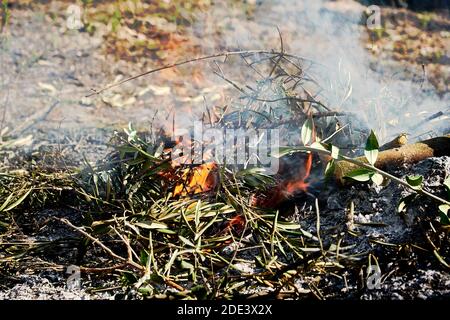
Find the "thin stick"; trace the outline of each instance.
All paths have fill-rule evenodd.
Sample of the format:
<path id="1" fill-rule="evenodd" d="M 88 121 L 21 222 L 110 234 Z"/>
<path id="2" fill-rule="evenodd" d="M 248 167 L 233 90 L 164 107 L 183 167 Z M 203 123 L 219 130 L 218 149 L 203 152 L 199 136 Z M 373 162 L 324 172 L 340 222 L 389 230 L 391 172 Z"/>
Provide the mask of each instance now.
<path id="1" fill-rule="evenodd" d="M 339 160 L 343 160 L 364 168 L 375 171 L 380 174 L 384 177 L 394 181 L 403 186 L 411 190 L 416 193 L 425 195 L 435 200 L 444 204 L 450 205 L 450 202 L 439 197 L 429 192 L 422 189 L 416 189 L 408 184 L 407 182 L 384 171 L 376 167 L 343 155 L 339 155 Z M 331 151 L 306 146 L 295 148 L 294 152 L 306 152 L 304 151 L 320 153 L 327 155 L 332 155 Z"/>
<path id="2" fill-rule="evenodd" d="M 59 102 L 60 101 L 55 101 L 54 103 L 47 108 L 44 112 L 37 116 L 33 119 L 29 120 L 28 119 L 29 123 L 24 122 L 26 123 L 22 124 L 26 127 L 20 128 L 19 126 L 18 128 L 13 130 L 12 132 L 14 132 L 18 131 L 17 135 L 22 135 L 34 125 L 39 122 L 46 120 L 46 119 L 51 112 L 58 106 Z"/>
<path id="3" fill-rule="evenodd" d="M 290 101 L 305 102 L 313 104 L 316 104 L 322 107 L 328 111 L 329 111 L 333 112 L 321 102 L 314 99 L 304 99 L 296 97 L 284 97 L 273 99 L 264 99 L 250 96 L 246 96 L 242 98 L 244 98 L 251 99 L 256 101 L 269 103 L 273 103 L 285 100 Z"/>
<path id="4" fill-rule="evenodd" d="M 283 40 L 280 29 L 279 29 L 277 25 L 277 30 L 279 35 L 280 41 L 280 51 L 281 51 L 276 62 L 275 63 L 269 75 L 269 79 L 275 71 L 283 57 L 284 53 L 284 47 Z M 271 59 L 272 61 L 274 60 L 272 59 Z"/>
<path id="5" fill-rule="evenodd" d="M 135 262 L 118 255 L 105 245 L 98 239 L 94 237 L 85 231 L 81 228 L 74 225 L 71 222 L 64 218 L 55 218 L 83 235 L 88 238 L 92 241 L 97 244 L 106 252 L 112 257 L 125 262 L 130 265 L 138 269 L 143 271 L 144 267 L 136 263 Z"/>
<path id="6" fill-rule="evenodd" d="M 127 266 L 127 263 L 123 263 L 112 266 L 100 268 L 92 267 L 85 267 L 81 266 L 80 269 L 81 272 L 88 273 L 101 273 L 114 271 L 118 269 L 121 269 Z"/>
<path id="7" fill-rule="evenodd" d="M 320 233 L 320 212 L 318 198 L 315 199 L 316 218 L 316 230 L 317 236 L 321 250 L 322 254 L 324 254 L 324 250 L 322 241 Z"/>
<path id="8" fill-rule="evenodd" d="M 179 291 L 185 291 L 186 289 L 180 285 L 173 281 L 169 279 L 166 279 L 164 280 L 167 285 L 173 288 L 174 288 Z"/>
<path id="9" fill-rule="evenodd" d="M 234 82 L 226 77 L 223 72 L 219 65 L 218 65 L 216 61 L 215 64 L 219 71 L 213 70 L 213 73 L 231 85 L 235 88 L 240 92 L 245 95 L 247 95 L 247 92 Z"/>
<path id="10" fill-rule="evenodd" d="M 127 250 L 128 261 L 133 261 L 133 254 L 138 260 L 139 258 L 132 248 L 130 244 L 130 243 L 129 239 L 125 237 L 121 234 L 113 227 L 113 231 L 116 233 L 126 246 Z M 117 221 L 116 222 L 117 224 Z"/>
<path id="11" fill-rule="evenodd" d="M 92 89 L 92 93 L 85 97 L 89 97 L 100 94 L 105 91 L 141 77 L 164 70 L 188 64 L 206 60 L 222 57 L 228 58 L 228 56 L 239 55 L 252 55 L 259 54 L 280 55 L 280 53 L 272 51 L 264 50 L 243 50 L 239 51 L 233 51 L 218 53 L 210 55 L 195 58 L 181 61 L 166 65 L 132 76 L 121 81 L 120 82 L 108 85 L 98 90 Z M 283 53 L 283 55 L 289 57 L 301 60 L 309 61 L 316 64 L 322 65 L 312 60 L 295 55 L 291 54 Z"/>
<path id="12" fill-rule="evenodd" d="M 261 128 L 266 129 L 270 129 L 285 125 L 291 125 L 291 124 L 295 125 L 299 125 L 299 122 L 303 120 L 300 119 L 288 119 L 290 120 L 286 120 L 273 123 L 267 126 L 264 126 Z M 330 112 L 325 112 L 313 113 L 312 116 L 314 118 L 331 117 L 335 117 L 346 116 L 350 114 L 345 112 L 332 111 Z M 331 136 L 327 138 L 327 140 L 331 139 L 334 135 L 338 133 L 339 131 L 334 132 Z M 345 128 L 343 126 L 341 130 Z"/>

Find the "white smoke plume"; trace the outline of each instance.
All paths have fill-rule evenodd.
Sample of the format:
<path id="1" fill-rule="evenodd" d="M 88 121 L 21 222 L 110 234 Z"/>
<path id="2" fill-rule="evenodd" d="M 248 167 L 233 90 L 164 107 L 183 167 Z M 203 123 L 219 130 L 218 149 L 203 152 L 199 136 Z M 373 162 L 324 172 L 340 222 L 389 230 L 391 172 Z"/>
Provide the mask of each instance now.
<path id="1" fill-rule="evenodd" d="M 450 103 L 450 93 L 440 98 L 426 81 L 415 81 L 404 74 L 401 66 L 389 67 L 382 61 L 377 61 L 368 51 L 362 38 L 367 17 L 365 12 L 367 8 L 354 1 L 296 0 L 270 0 L 265 1 L 246 1 L 254 11 L 249 15 L 241 14 L 239 7 L 228 4 L 224 7 L 216 6 L 216 10 L 209 11 L 199 16 L 199 21 L 192 30 L 202 36 L 202 49 L 207 52 L 229 49 L 275 49 L 279 48 L 277 27 L 281 30 L 286 50 L 294 54 L 307 57 L 325 66 L 316 68 L 310 72 L 326 90 L 320 93 L 320 100 L 332 108 L 357 114 L 361 119 L 363 126 L 376 130 L 381 141 L 386 141 L 403 132 L 408 132 L 412 137 L 431 132 L 436 135 L 449 129 L 448 118 Z M 426 121 L 429 117 L 441 111 L 445 114 L 432 121 Z M 421 76 L 421 70 L 415 70 Z"/>

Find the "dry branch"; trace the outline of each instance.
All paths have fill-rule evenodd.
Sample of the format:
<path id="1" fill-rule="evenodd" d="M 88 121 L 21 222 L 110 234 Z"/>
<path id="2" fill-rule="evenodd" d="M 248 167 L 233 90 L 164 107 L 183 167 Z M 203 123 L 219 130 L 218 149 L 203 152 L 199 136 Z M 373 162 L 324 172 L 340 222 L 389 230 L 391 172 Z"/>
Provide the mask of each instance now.
<path id="1" fill-rule="evenodd" d="M 403 147 L 382 151 L 379 154 L 375 166 L 380 169 L 397 168 L 405 164 L 410 164 L 418 162 L 431 157 L 450 156 L 450 135 L 446 135 L 415 143 L 402 146 Z M 344 183 L 344 177 L 360 166 L 346 161 L 338 161 L 336 164 L 335 177 L 339 182 Z M 355 160 L 365 163 L 369 163 L 365 157 L 360 157 Z"/>
<path id="2" fill-rule="evenodd" d="M 273 56 L 282 56 L 285 60 L 289 61 L 285 57 L 296 59 L 303 61 L 308 61 L 314 64 L 324 66 L 324 65 L 320 63 L 307 58 L 296 55 L 283 52 L 270 51 L 266 50 L 241 50 L 239 51 L 233 51 L 223 52 L 205 56 L 198 57 L 169 64 L 153 69 L 147 71 L 130 77 L 116 83 L 111 84 L 104 87 L 98 90 L 92 88 L 91 91 L 93 92 L 85 96 L 89 97 L 100 94 L 105 91 L 110 89 L 121 85 L 125 83 L 148 75 L 154 73 L 167 69 L 178 67 L 184 65 L 212 59 L 222 57 L 228 58 L 230 56 L 234 56 L 238 55 L 243 57 L 251 55 L 263 54 Z"/>
<path id="3" fill-rule="evenodd" d="M 64 218 L 54 218 L 57 220 L 63 223 L 73 229 L 77 231 L 92 241 L 93 241 L 93 243 L 98 245 L 107 253 L 113 258 L 122 261 L 127 265 L 135 268 L 139 270 L 144 271 L 144 267 L 140 265 L 133 261 L 131 256 L 128 256 L 128 259 L 116 254 L 108 247 L 99 240 L 88 233 L 81 228 L 74 225 L 68 220 Z"/>

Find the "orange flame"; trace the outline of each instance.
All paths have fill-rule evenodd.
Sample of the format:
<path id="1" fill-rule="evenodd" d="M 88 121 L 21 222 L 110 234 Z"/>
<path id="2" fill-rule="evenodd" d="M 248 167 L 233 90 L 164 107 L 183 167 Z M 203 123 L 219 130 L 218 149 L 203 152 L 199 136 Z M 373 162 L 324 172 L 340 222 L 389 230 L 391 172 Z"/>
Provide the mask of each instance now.
<path id="1" fill-rule="evenodd" d="M 222 236 L 226 234 L 232 233 L 236 235 L 242 235 L 242 234 L 245 230 L 245 219 L 243 215 L 238 214 L 229 219 L 226 223 L 224 228 L 219 231 L 216 235 L 218 236 Z M 223 244 L 227 245 L 233 242 L 232 238 L 224 241 Z"/>
<path id="2" fill-rule="evenodd" d="M 238 234 L 241 234 L 244 230 L 245 225 L 245 221 L 244 217 L 240 215 L 236 215 L 228 221 L 227 228 L 226 227 L 225 231 L 234 231 Z"/>
<path id="3" fill-rule="evenodd" d="M 312 153 L 309 153 L 307 156 L 304 167 L 302 168 L 301 169 L 298 179 L 297 179 L 293 181 L 288 181 L 285 186 L 285 190 L 290 194 L 295 193 L 293 192 L 301 191 L 306 192 L 309 185 L 305 180 L 308 178 L 311 172 L 312 164 Z"/>
<path id="4" fill-rule="evenodd" d="M 216 163 L 206 163 L 192 169 L 189 168 L 184 170 L 183 176 L 180 183 L 175 186 L 174 193 L 175 196 L 180 196 L 196 194 L 211 191 L 216 187 L 218 181 L 218 177 L 217 170 L 218 167 Z"/>
<path id="5" fill-rule="evenodd" d="M 293 192 L 301 191 L 306 192 L 309 185 L 305 180 L 308 178 L 311 172 L 312 164 L 312 153 L 308 153 L 307 156 L 304 166 L 301 170 L 297 179 L 293 181 L 289 181 L 285 186 L 285 190 L 290 194 L 295 193 Z M 312 141 L 315 141 L 316 135 L 315 129 L 313 125 L 312 132 Z"/>
<path id="6" fill-rule="evenodd" d="M 304 165 L 301 167 L 297 177 L 292 180 L 280 182 L 266 194 L 257 194 L 253 195 L 250 201 L 251 206 L 255 207 L 266 208 L 275 208 L 284 201 L 288 199 L 295 193 L 301 191 L 306 192 L 309 186 L 309 182 L 306 182 L 311 173 L 313 157 L 312 153 L 308 153 L 305 160 Z M 315 131 L 313 126 L 312 135 L 312 141 L 315 141 L 316 135 Z"/>

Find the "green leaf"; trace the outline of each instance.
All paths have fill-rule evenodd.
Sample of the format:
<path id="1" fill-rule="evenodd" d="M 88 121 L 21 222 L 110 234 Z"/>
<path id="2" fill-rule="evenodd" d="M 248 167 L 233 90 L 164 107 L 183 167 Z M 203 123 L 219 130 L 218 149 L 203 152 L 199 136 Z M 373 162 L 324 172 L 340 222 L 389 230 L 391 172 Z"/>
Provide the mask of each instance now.
<path id="1" fill-rule="evenodd" d="M 10 202 L 14 195 L 14 193 L 10 193 L 9 195 L 0 208 L 0 212 L 2 212 L 7 206 Z"/>
<path id="2" fill-rule="evenodd" d="M 446 215 L 448 215 L 449 209 L 450 211 L 450 206 L 446 204 L 441 205 L 439 206 L 439 210 Z"/>
<path id="3" fill-rule="evenodd" d="M 277 228 L 284 230 L 297 230 L 301 228 L 301 226 L 299 224 L 287 222 L 279 221 L 277 221 L 277 225 L 276 223 Z"/>
<path id="4" fill-rule="evenodd" d="M 195 247 L 195 245 L 188 239 L 180 235 L 178 236 L 181 241 L 187 245 L 191 247 Z"/>
<path id="5" fill-rule="evenodd" d="M 176 259 L 179 254 L 179 250 L 177 248 L 172 254 L 169 260 L 166 264 L 165 267 L 165 271 L 167 274 L 168 275 L 170 274 L 170 270 L 172 267 L 172 266 L 176 260 Z"/>
<path id="6" fill-rule="evenodd" d="M 315 149 L 324 151 L 328 151 L 327 149 L 322 143 L 318 142 L 313 142 L 315 143 L 312 143 L 310 147 Z"/>
<path id="7" fill-rule="evenodd" d="M 365 168 L 358 168 L 348 173 L 346 176 L 347 177 L 357 181 L 364 182 L 368 182 L 373 174 L 373 171 Z"/>
<path id="8" fill-rule="evenodd" d="M 405 212 L 410 203 L 415 199 L 417 195 L 415 194 L 411 194 L 401 199 L 399 204 L 397 208 L 397 211 L 400 213 Z"/>
<path id="9" fill-rule="evenodd" d="M 325 176 L 328 178 L 332 177 L 334 173 L 336 167 L 334 158 L 327 163 L 327 165 L 325 171 Z"/>
<path id="10" fill-rule="evenodd" d="M 439 253 L 437 250 L 434 250 L 433 252 L 436 257 L 440 263 L 444 265 L 446 268 L 450 268 L 450 266 L 445 260 Z"/>
<path id="11" fill-rule="evenodd" d="M 167 229 L 168 227 L 167 225 L 163 223 L 146 221 L 140 221 L 142 222 L 137 222 L 133 224 L 136 226 L 145 229 Z"/>
<path id="12" fill-rule="evenodd" d="M 8 24 L 10 17 L 11 14 L 9 9 L 8 6 L 8 0 L 3 0 L 2 3 L 2 7 L 0 11 L 2 16 L 0 27 L 2 28 L 7 24 Z M 2 11 L 4 12 L 1 12 Z"/>
<path id="13" fill-rule="evenodd" d="M 156 283 L 157 284 L 161 284 L 165 283 L 164 278 L 160 275 L 156 273 L 152 273 L 150 276 L 150 279 L 151 281 Z"/>
<path id="14" fill-rule="evenodd" d="M 192 287 L 191 291 L 195 296 L 196 298 L 200 300 L 204 300 L 207 299 L 207 294 L 208 292 L 204 285 L 198 285 L 193 287 Z"/>
<path id="15" fill-rule="evenodd" d="M 446 178 L 444 182 L 445 183 L 443 183 L 447 190 L 448 194 L 448 198 L 450 199 L 450 176 Z"/>
<path id="16" fill-rule="evenodd" d="M 141 250 L 140 255 L 140 261 L 141 265 L 147 265 L 148 260 L 149 256 L 147 252 L 145 250 Z"/>
<path id="17" fill-rule="evenodd" d="M 112 31 L 115 32 L 117 31 L 117 29 L 121 22 L 122 17 L 120 12 L 117 8 L 114 12 L 112 17 L 111 18 Z"/>
<path id="18" fill-rule="evenodd" d="M 446 226 L 450 225 L 450 218 L 448 216 L 441 213 L 440 214 L 440 222 L 441 224 Z"/>
<path id="19" fill-rule="evenodd" d="M 382 184 L 384 180 L 383 176 L 380 174 L 376 172 L 371 176 L 371 180 L 378 186 L 382 185 Z"/>
<path id="20" fill-rule="evenodd" d="M 448 215 L 450 208 L 450 206 L 445 204 L 439 206 L 440 214 L 440 223 L 443 225 L 450 225 L 450 219 Z"/>
<path id="21" fill-rule="evenodd" d="M 379 150 L 378 152 L 379 144 L 375 134 L 373 130 L 371 130 L 371 132 L 367 140 L 365 150 L 364 152 L 365 156 L 370 164 L 373 165 L 375 164 L 378 156 Z"/>
<path id="22" fill-rule="evenodd" d="M 195 213 L 194 218 L 195 226 L 198 227 L 200 223 L 201 207 L 202 203 L 201 200 L 198 200 L 195 209 Z"/>
<path id="23" fill-rule="evenodd" d="M 145 297 L 152 296 L 154 292 L 154 289 L 150 286 L 148 287 L 139 287 L 138 291 L 141 295 Z"/>
<path id="24" fill-rule="evenodd" d="M 313 120 L 309 118 L 304 123 L 301 130 L 301 138 L 304 145 L 308 145 L 311 143 L 313 134 L 314 126 Z"/>
<path id="25" fill-rule="evenodd" d="M 181 260 L 180 263 L 180 267 L 181 269 L 190 270 L 190 272 L 193 272 L 194 268 L 195 269 L 194 265 L 184 260 Z"/>
<path id="26" fill-rule="evenodd" d="M 339 157 L 339 148 L 333 145 L 331 145 L 331 156 L 332 158 L 337 160 Z"/>
<path id="27" fill-rule="evenodd" d="M 123 284 L 126 285 L 132 285 L 138 281 L 138 279 L 135 274 L 130 271 L 122 271 L 121 278 Z"/>
<path id="28" fill-rule="evenodd" d="M 157 229 L 157 231 L 162 233 L 174 235 L 178 233 L 177 232 L 173 230 L 167 229 Z"/>
<path id="29" fill-rule="evenodd" d="M 289 147 L 279 147 L 277 152 L 274 154 L 272 155 L 276 158 L 280 158 L 284 156 L 293 154 L 301 151 L 297 148 Z"/>
<path id="30" fill-rule="evenodd" d="M 305 153 L 306 152 L 310 152 L 300 147 L 279 147 L 277 152 L 272 154 L 272 156 L 276 158 L 280 158 L 284 156 L 293 154 L 301 152 Z M 315 141 L 317 142 L 314 142 L 309 146 L 310 148 L 322 151 L 329 151 L 324 145 L 319 142 Z"/>
<path id="31" fill-rule="evenodd" d="M 414 189 L 421 189 L 421 186 L 423 181 L 423 177 L 419 175 L 415 175 L 417 176 L 407 176 L 406 179 L 407 183 Z"/>
<path id="32" fill-rule="evenodd" d="M 9 211 L 20 205 L 28 196 L 32 190 L 33 189 L 30 189 L 16 201 L 5 209 L 4 208 L 5 213 L 7 211 Z"/>
<path id="33" fill-rule="evenodd" d="M 446 226 L 450 225 L 450 219 L 446 213 L 442 212 L 442 209 L 440 213 L 439 211 L 439 215 L 441 219 L 440 222 L 445 226 Z M 447 207 L 447 213 L 448 211 L 449 207 L 448 209 Z"/>

